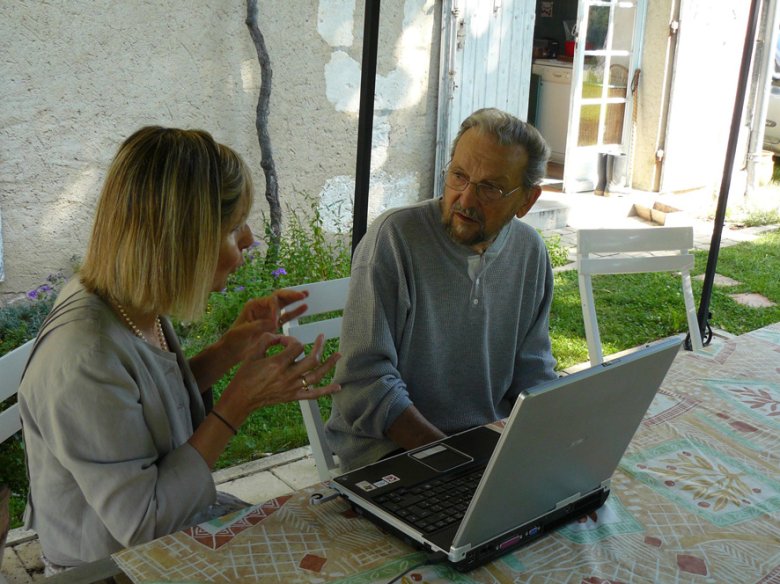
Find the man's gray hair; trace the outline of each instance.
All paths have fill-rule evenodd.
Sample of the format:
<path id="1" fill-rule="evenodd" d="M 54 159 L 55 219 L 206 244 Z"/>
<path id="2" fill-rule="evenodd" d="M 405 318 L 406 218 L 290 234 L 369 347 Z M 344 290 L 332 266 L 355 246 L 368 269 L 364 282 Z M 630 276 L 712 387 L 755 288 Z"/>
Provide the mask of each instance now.
<path id="1" fill-rule="evenodd" d="M 495 108 L 484 108 L 476 111 L 463 121 L 451 147 L 450 158 L 454 155 L 455 149 L 461 136 L 470 128 L 477 128 L 480 132 L 495 136 L 499 144 L 506 146 L 518 145 L 523 147 L 527 154 L 528 158 L 523 181 L 523 185 L 527 190 L 540 183 L 545 175 L 547 165 L 550 155 L 550 148 L 538 130 L 529 124 L 506 112 Z"/>

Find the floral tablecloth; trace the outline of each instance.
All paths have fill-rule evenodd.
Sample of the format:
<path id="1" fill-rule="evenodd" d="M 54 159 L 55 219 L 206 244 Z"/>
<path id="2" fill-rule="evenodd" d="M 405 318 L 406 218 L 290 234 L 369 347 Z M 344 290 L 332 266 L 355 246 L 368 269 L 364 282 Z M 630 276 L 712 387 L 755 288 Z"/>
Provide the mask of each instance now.
<path id="1" fill-rule="evenodd" d="M 122 551 L 113 557 L 119 566 L 134 582 L 307 582 L 380 583 L 406 572 L 400 582 L 512 582 L 601 584 L 630 583 L 780 583 L 780 323 L 733 339 L 715 343 L 703 353 L 680 352 L 612 480 L 612 493 L 603 507 L 590 517 L 564 527 L 488 565 L 464 575 L 444 565 L 419 565 L 426 557 L 354 514 L 340 498 L 317 506 L 310 503 L 311 493 L 327 491 L 322 485 L 279 498 L 237 514 Z"/>

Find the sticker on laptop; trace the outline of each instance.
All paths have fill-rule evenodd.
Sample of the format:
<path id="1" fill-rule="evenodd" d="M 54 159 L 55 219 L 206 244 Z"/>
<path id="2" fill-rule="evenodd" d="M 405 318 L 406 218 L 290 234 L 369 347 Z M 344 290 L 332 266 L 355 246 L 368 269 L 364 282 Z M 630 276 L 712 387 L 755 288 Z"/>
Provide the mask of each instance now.
<path id="1" fill-rule="evenodd" d="M 373 486 L 377 488 L 380 488 L 388 485 L 389 483 L 385 480 L 382 479 L 373 483 Z"/>
<path id="2" fill-rule="evenodd" d="M 383 477 L 381 478 L 388 483 L 388 484 L 396 482 L 400 480 L 400 478 L 395 475 L 391 474 Z"/>
<path id="3" fill-rule="evenodd" d="M 367 492 L 370 491 L 375 490 L 377 487 L 367 481 L 362 481 L 358 483 L 357 482 L 356 486 Z"/>

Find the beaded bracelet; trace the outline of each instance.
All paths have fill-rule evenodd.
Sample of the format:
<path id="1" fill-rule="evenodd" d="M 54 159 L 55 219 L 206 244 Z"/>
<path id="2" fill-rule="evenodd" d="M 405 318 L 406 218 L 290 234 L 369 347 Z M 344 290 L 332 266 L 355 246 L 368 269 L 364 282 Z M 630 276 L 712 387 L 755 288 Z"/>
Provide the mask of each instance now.
<path id="1" fill-rule="evenodd" d="M 237 433 L 237 429 L 214 409 L 212 409 L 210 413 L 212 414 L 225 424 L 231 431 L 235 436 Z"/>

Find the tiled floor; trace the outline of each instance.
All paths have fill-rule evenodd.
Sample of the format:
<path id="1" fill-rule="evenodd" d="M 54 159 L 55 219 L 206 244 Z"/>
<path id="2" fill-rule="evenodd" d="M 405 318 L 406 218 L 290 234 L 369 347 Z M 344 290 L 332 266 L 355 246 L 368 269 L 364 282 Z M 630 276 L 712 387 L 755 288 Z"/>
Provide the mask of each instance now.
<path id="1" fill-rule="evenodd" d="M 259 503 L 281 495 L 320 482 L 308 446 L 216 472 L 214 476 L 219 489 L 232 493 L 251 503 Z M 569 256 L 573 261 L 576 250 L 576 233 L 579 228 L 607 227 L 652 226 L 631 212 L 635 201 L 646 205 L 651 195 L 638 193 L 605 197 L 586 193 L 568 195 L 557 192 L 553 189 L 545 189 L 541 200 L 563 203 L 568 207 L 567 227 L 544 230 L 546 235 L 559 235 L 563 244 L 571 250 Z M 3 558 L 0 584 L 4 584 L 2 577 L 10 584 L 44 581 L 40 557 L 40 548 L 34 534 L 20 530 L 12 530 Z M 696 249 L 709 249 L 714 223 L 697 218 L 696 206 L 681 211 L 689 213 L 690 224 L 694 227 Z M 759 233 L 776 228 L 771 226 L 735 230 L 724 229 L 720 245 L 725 246 L 754 239 Z M 560 269 L 573 269 L 573 264 Z"/>

